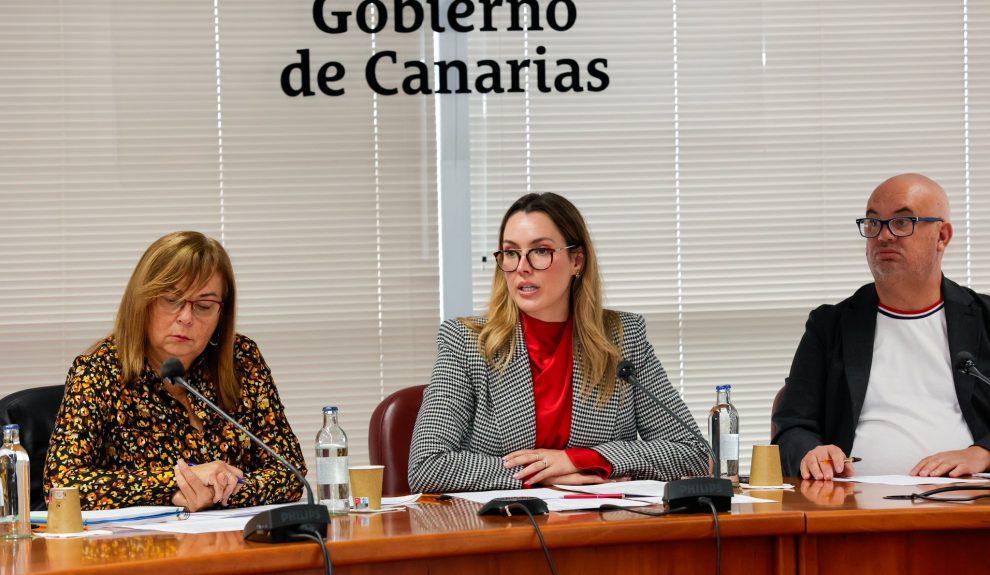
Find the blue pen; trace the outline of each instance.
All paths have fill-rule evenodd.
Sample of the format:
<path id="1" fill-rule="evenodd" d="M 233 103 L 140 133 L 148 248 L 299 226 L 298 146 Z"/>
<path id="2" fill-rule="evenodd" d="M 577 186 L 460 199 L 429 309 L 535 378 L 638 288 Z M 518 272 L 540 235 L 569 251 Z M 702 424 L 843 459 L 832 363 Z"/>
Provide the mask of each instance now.
<path id="1" fill-rule="evenodd" d="M 237 483 L 243 485 L 245 480 L 241 477 L 237 477 Z M 186 462 L 186 466 L 193 467 L 197 465 L 197 464 L 193 462 Z"/>
<path id="2" fill-rule="evenodd" d="M 83 519 L 83 525 L 92 525 L 135 521 L 175 516 L 181 519 L 188 517 L 189 513 L 180 508 L 173 510 L 150 514 L 130 517 L 118 518 L 92 519 Z M 37 524 L 47 524 L 47 518 L 32 518 L 31 522 Z"/>

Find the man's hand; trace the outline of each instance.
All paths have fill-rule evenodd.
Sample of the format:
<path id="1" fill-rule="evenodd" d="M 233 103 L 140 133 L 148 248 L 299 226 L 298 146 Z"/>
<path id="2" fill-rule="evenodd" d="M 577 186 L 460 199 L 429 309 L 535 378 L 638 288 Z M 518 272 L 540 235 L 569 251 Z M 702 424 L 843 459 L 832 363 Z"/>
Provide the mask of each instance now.
<path id="1" fill-rule="evenodd" d="M 846 454 L 838 447 L 834 445 L 823 445 L 810 450 L 801 461 L 800 470 L 802 478 L 831 481 L 834 476 L 848 477 L 854 475 L 854 468 L 852 464 L 845 462 Z"/>
<path id="2" fill-rule="evenodd" d="M 990 467 L 990 451 L 982 447 L 975 445 L 965 449 L 941 452 L 924 458 L 911 469 L 910 475 L 924 477 L 938 477 L 942 476 L 957 477 L 987 471 Z"/>

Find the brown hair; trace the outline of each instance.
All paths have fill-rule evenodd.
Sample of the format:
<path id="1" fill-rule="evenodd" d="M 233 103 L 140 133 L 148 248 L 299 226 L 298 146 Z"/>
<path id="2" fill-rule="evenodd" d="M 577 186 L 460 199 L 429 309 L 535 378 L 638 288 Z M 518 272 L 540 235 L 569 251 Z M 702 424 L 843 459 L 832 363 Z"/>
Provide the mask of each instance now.
<path id="1" fill-rule="evenodd" d="M 223 280 L 223 305 L 214 338 L 219 340 L 217 345 L 208 344 L 203 354 L 223 408 L 234 412 L 240 400 L 240 386 L 235 372 L 233 350 L 235 335 L 236 289 L 232 266 L 228 255 L 220 243 L 198 232 L 181 231 L 168 234 L 155 241 L 144 253 L 133 272 L 121 299 L 113 332 L 123 370 L 123 383 L 131 383 L 140 376 L 145 365 L 150 310 L 158 297 L 174 290 L 181 283 L 189 290 L 200 289 L 218 272 Z"/>
<path id="2" fill-rule="evenodd" d="M 532 193 L 523 196 L 511 205 L 502 219 L 499 231 L 499 247 L 502 243 L 506 224 L 514 214 L 539 212 L 547 215 L 564 237 L 565 245 L 573 245 L 584 253 L 584 264 L 579 276 L 572 277 L 569 296 L 573 325 L 575 354 L 586 377 L 580 392 L 589 398 L 597 389 L 599 402 L 607 402 L 614 393 L 616 373 L 620 352 L 616 340 L 622 341 L 621 324 L 616 313 L 602 307 L 602 284 L 595 252 L 588 228 L 578 209 L 564 197 L 553 193 Z M 467 318 L 461 318 L 462 322 L 478 334 L 479 351 L 490 365 L 503 368 L 510 362 L 516 343 L 516 325 L 519 319 L 519 309 L 511 298 L 504 274 L 497 266 L 494 273 L 486 323 L 479 325 Z"/>

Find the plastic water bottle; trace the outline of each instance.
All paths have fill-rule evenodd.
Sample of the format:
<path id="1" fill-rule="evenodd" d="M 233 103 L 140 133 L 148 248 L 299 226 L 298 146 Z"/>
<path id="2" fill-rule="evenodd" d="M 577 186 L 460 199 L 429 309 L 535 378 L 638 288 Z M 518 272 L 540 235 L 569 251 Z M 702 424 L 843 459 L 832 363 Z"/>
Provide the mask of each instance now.
<path id="1" fill-rule="evenodd" d="M 30 471 L 29 456 L 19 440 L 19 425 L 11 424 L 3 427 L 3 445 L 0 449 L 0 536 L 4 539 L 30 538 Z"/>
<path id="2" fill-rule="evenodd" d="M 323 427 L 316 437 L 317 494 L 320 502 L 326 505 L 331 515 L 348 514 L 350 507 L 350 491 L 348 465 L 348 447 L 346 434 L 338 424 L 338 409 L 334 406 L 323 407 Z"/>
<path id="3" fill-rule="evenodd" d="M 721 385 L 716 387 L 717 399 L 709 414 L 709 435 L 715 459 L 715 477 L 730 479 L 735 486 L 739 484 L 739 421 L 738 412 L 731 402 L 730 395 L 731 385 Z"/>

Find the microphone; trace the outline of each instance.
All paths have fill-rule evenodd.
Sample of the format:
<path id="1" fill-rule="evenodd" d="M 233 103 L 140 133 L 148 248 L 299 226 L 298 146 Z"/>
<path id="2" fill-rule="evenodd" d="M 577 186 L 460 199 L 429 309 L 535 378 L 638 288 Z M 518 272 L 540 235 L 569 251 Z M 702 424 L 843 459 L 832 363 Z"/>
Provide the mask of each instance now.
<path id="1" fill-rule="evenodd" d="M 683 508 L 686 513 L 710 512 L 710 508 L 700 500 L 704 498 L 711 500 L 717 511 L 729 511 L 731 507 L 731 498 L 733 494 L 732 483 L 729 479 L 714 477 L 698 477 L 667 482 L 662 500 L 672 509 Z M 619 362 L 617 369 L 618 377 L 643 392 L 659 407 L 693 435 L 707 450 L 713 461 L 717 460 L 710 445 L 699 433 L 668 407 L 653 393 L 639 382 L 634 364 L 630 361 L 624 359 Z"/>
<path id="2" fill-rule="evenodd" d="M 957 371 L 966 375 L 969 375 L 990 386 L 990 378 L 981 373 L 975 364 L 974 356 L 969 351 L 960 351 L 956 356 L 956 361 L 955 363 Z"/>
<path id="3" fill-rule="evenodd" d="M 185 368 L 177 358 L 171 357 L 164 362 L 161 369 L 161 377 L 181 387 L 202 401 L 260 447 L 292 472 L 307 492 L 308 503 L 291 505 L 263 511 L 251 518 L 244 528 L 243 533 L 244 539 L 262 542 L 278 543 L 310 538 L 317 533 L 325 540 L 330 517 L 327 507 L 314 502 L 314 496 L 310 486 L 299 469 L 273 450 L 229 415 L 191 386 L 184 378 Z"/>

